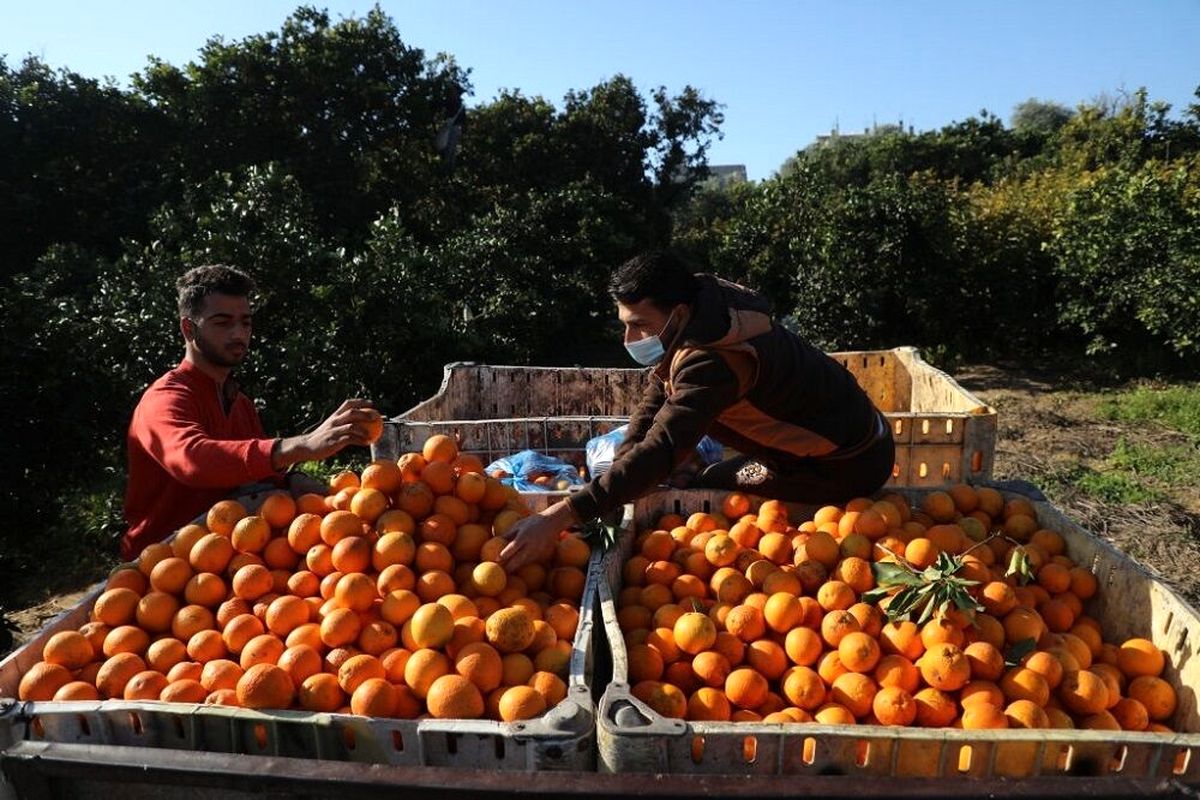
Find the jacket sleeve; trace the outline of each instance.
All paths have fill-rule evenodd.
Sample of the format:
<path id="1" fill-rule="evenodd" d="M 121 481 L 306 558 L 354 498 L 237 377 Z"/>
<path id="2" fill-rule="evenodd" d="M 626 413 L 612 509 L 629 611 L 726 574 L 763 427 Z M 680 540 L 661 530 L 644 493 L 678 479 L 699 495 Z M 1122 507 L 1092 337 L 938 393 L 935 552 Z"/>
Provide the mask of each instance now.
<path id="1" fill-rule="evenodd" d="M 616 449 L 616 459 L 622 458 L 633 446 L 642 441 L 653 422 L 655 416 L 666 400 L 666 395 L 662 380 L 651 371 L 650 381 L 629 423 L 622 444 Z"/>
<path id="2" fill-rule="evenodd" d="M 735 374 L 719 356 L 701 349 L 682 360 L 672 378 L 673 391 L 664 400 L 643 437 L 617 458 L 609 472 L 590 482 L 571 496 L 567 502 L 581 520 L 594 518 L 635 499 L 664 480 L 678 464 L 687 458 L 721 412 L 739 399 L 739 383 Z"/>
<path id="3" fill-rule="evenodd" d="M 140 446 L 175 480 L 192 488 L 228 488 L 277 476 L 270 461 L 275 439 L 255 438 L 231 440 L 214 439 L 203 429 L 195 399 L 182 387 L 160 386 L 144 397 L 130 431 Z M 261 437 L 262 425 L 255 414 L 255 425 Z"/>

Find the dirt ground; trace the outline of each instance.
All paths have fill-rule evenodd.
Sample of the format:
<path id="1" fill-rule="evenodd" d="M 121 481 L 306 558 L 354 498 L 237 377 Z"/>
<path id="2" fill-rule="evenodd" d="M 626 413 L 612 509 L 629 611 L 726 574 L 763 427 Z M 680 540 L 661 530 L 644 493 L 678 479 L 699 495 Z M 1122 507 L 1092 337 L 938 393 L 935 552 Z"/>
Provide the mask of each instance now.
<path id="1" fill-rule="evenodd" d="M 1099 392 L 1109 388 L 1077 380 L 1065 383 L 1055 375 L 999 366 L 971 366 L 954 371 L 956 379 L 1000 412 L 994 477 L 999 480 L 1019 479 L 1032 483 L 1075 520 L 1135 558 L 1193 604 L 1200 603 L 1200 476 L 1188 486 L 1174 487 L 1169 501 L 1131 506 L 1107 505 L 1060 478 L 1074 465 L 1099 463 L 1111 452 L 1119 439 L 1156 446 L 1176 443 L 1180 436 L 1165 430 L 1107 420 L 1098 412 Z M 91 584 L 105 576 L 107 565 L 97 565 L 96 575 L 73 591 L 50 597 L 6 613 L 0 624 L 0 657 L 42 628 L 49 620 L 78 603 Z"/>

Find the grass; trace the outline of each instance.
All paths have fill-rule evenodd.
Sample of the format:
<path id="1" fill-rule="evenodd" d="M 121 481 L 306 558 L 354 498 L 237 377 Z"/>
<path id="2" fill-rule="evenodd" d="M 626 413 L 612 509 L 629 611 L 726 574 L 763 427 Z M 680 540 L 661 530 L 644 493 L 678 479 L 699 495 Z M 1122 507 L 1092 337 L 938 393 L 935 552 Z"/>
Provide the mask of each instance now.
<path id="1" fill-rule="evenodd" d="M 1080 464 L 1054 477 L 1057 481 L 1072 485 L 1090 496 L 1108 503 L 1124 505 L 1159 502 L 1170 498 L 1174 490 L 1195 485 L 1200 479 L 1200 385 L 1175 385 L 1166 387 L 1141 386 L 1101 398 L 1097 405 L 1098 414 L 1105 419 L 1141 428 L 1181 434 L 1185 443 L 1146 444 L 1121 436 L 1110 454 L 1100 464 L 1092 466 Z"/>
<path id="2" fill-rule="evenodd" d="M 1165 388 L 1142 386 L 1104 399 L 1099 406 L 1100 413 L 1107 419 L 1117 421 L 1154 423 L 1187 435 L 1195 441 L 1200 442 L 1200 385 L 1178 385 Z"/>

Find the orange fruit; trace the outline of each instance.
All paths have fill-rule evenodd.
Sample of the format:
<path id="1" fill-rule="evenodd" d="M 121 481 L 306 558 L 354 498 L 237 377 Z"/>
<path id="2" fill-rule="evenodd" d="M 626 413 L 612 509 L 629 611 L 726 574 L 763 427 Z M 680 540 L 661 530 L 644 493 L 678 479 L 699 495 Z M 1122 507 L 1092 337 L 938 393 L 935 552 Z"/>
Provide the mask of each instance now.
<path id="1" fill-rule="evenodd" d="M 256 664 L 276 664 L 286 648 L 283 642 L 273 634 L 267 633 L 251 638 L 242 649 L 239 658 L 239 664 L 245 671 Z"/>
<path id="2" fill-rule="evenodd" d="M 878 688 L 873 679 L 869 676 L 853 672 L 846 672 L 835 679 L 830 688 L 829 696 L 832 701 L 847 708 L 857 718 L 863 718 L 872 711 L 873 704 Z"/>
<path id="3" fill-rule="evenodd" d="M 797 666 L 788 670 L 782 677 L 781 686 L 783 694 L 793 706 L 808 710 L 815 710 L 824 703 L 827 693 L 825 685 L 819 675 L 809 667 L 803 666 Z"/>
<path id="4" fill-rule="evenodd" d="M 487 641 L 503 653 L 511 653 L 523 651 L 532 643 L 534 636 L 532 618 L 524 608 L 504 608 L 487 617 L 486 624 Z"/>
<path id="5" fill-rule="evenodd" d="M 320 624 L 320 632 L 321 640 L 327 647 L 340 647 L 356 641 L 361 631 L 362 623 L 357 613 L 351 609 L 338 607 L 332 610 L 323 618 Z"/>
<path id="6" fill-rule="evenodd" d="M 188 558 L 190 564 L 196 572 L 207 572 L 217 574 L 224 572 L 235 552 L 233 545 L 228 536 L 216 533 L 211 533 L 202 537 L 194 544 L 189 553 Z"/>
<path id="7" fill-rule="evenodd" d="M 725 687 L 725 694 L 729 701 L 740 708 L 747 709 L 754 709 L 760 706 L 766 700 L 769 689 L 768 681 L 761 673 L 749 668 L 739 668 L 732 671 L 726 680 Z"/>
<path id="8" fill-rule="evenodd" d="M 1158 676 L 1142 675 L 1132 679 L 1127 688 L 1127 696 L 1139 702 L 1146 708 L 1150 721 L 1159 722 L 1169 719 L 1174 712 L 1178 702 L 1177 695 L 1172 685 Z"/>
<path id="9" fill-rule="evenodd" d="M 58 702 L 73 701 L 93 701 L 101 699 L 99 692 L 93 684 L 83 680 L 75 680 L 65 684 L 57 690 L 51 699 Z"/>
<path id="10" fill-rule="evenodd" d="M 911 693 L 903 688 L 895 686 L 887 686 L 880 689 L 875 695 L 872 701 L 872 709 L 876 719 L 883 725 L 896 726 L 909 726 L 916 720 L 917 712 L 917 705 Z"/>
<path id="11" fill-rule="evenodd" d="M 239 703 L 246 708 L 264 708 L 285 709 L 290 706 L 295 694 L 293 683 L 287 672 L 275 664 L 259 663 L 248 668 L 237 683 L 236 692 Z"/>
<path id="12" fill-rule="evenodd" d="M 839 658 L 844 665 L 853 672 L 868 673 L 872 671 L 878 663 L 881 657 L 881 649 L 876 639 L 864 632 L 851 632 L 842 637 L 838 645 Z"/>
<path id="13" fill-rule="evenodd" d="M 167 687 L 168 683 L 166 676 L 159 672 L 152 670 L 145 670 L 131 677 L 126 684 L 123 694 L 123 700 L 158 700 L 161 693 Z"/>
<path id="14" fill-rule="evenodd" d="M 139 594 L 130 589 L 121 587 L 107 590 L 98 597 L 93 607 L 92 618 L 96 621 L 112 627 L 125 624 L 134 620 L 138 604 L 141 598 Z"/>
<path id="15" fill-rule="evenodd" d="M 1095 673 L 1085 669 L 1066 673 L 1058 689 L 1058 697 L 1067 710 L 1078 716 L 1088 716 L 1105 710 L 1108 704 L 1109 690 L 1103 678 Z"/>
<path id="16" fill-rule="evenodd" d="M 146 665 L 140 656 L 132 653 L 120 653 L 107 659 L 100 668 L 96 676 L 96 687 L 104 698 L 122 698 L 126 685 L 132 677 L 146 669 Z M 70 680 L 70 675 L 68 671 L 66 680 Z"/>
<path id="17" fill-rule="evenodd" d="M 51 701 L 59 691 L 73 680 L 71 670 L 61 664 L 42 661 L 37 663 L 22 676 L 18 688 L 18 698 L 23 701 Z"/>
<path id="18" fill-rule="evenodd" d="M 44 662 L 60 665 L 69 670 L 79 669 L 92 661 L 96 653 L 89 639 L 83 634 L 77 631 L 60 631 L 49 638 L 43 648 L 42 657 Z"/>
<path id="19" fill-rule="evenodd" d="M 205 525 L 210 532 L 228 537 L 232 532 L 237 522 L 248 514 L 246 509 L 239 501 L 226 499 L 219 501 L 212 506 L 207 513 Z"/>
<path id="20" fill-rule="evenodd" d="M 265 566 L 251 563 L 242 567 L 235 572 L 231 583 L 233 594 L 238 597 L 250 601 L 255 600 L 271 591 L 274 586 L 274 579 L 270 572 Z"/>
<path id="21" fill-rule="evenodd" d="M 431 716 L 442 719 L 465 719 L 482 718 L 484 710 L 484 701 L 478 687 L 469 680 L 457 674 L 448 674 L 437 678 L 429 688 L 426 698 L 426 705 Z"/>
<path id="22" fill-rule="evenodd" d="M 236 523 L 230 535 L 230 539 L 236 551 L 256 553 L 261 552 L 269 540 L 271 535 L 270 526 L 264 518 L 256 515 L 243 517 Z"/>
<path id="23" fill-rule="evenodd" d="M 305 679 L 301 684 L 297 693 L 297 698 L 301 707 L 309 711 L 328 712 L 336 711 L 345 704 L 345 695 L 338 684 L 336 676 L 323 672 L 318 672 Z"/>
<path id="24" fill-rule="evenodd" d="M 139 655 L 144 654 L 150 643 L 150 635 L 144 630 L 136 626 L 124 625 L 113 628 L 107 635 L 102 649 L 105 656 L 111 657 L 120 653 L 133 653 Z"/>
<path id="25" fill-rule="evenodd" d="M 1005 729 L 1009 727 L 1009 720 L 1004 710 L 989 703 L 979 702 L 968 705 L 964 710 L 962 716 L 962 728 L 968 730 L 991 729 Z"/>
<path id="26" fill-rule="evenodd" d="M 500 653 L 491 645 L 481 642 L 467 644 L 459 650 L 454 660 L 454 666 L 456 673 L 472 682 L 482 692 L 489 692 L 500 686 L 503 678 L 503 663 Z"/>
<path id="27" fill-rule="evenodd" d="M 950 643 L 937 643 L 928 649 L 918 660 L 917 665 L 925 681 L 930 687 L 945 691 L 955 691 L 963 687 L 970 680 L 971 672 L 970 663 L 961 649 Z"/>
<path id="28" fill-rule="evenodd" d="M 1142 638 L 1132 638 L 1121 644 L 1117 655 L 1118 661 L 1117 666 L 1126 677 L 1133 678 L 1141 676 L 1160 676 L 1166 664 L 1164 654 L 1152 641 Z"/>
<path id="29" fill-rule="evenodd" d="M 215 659 L 203 665 L 200 680 L 201 685 L 208 691 L 212 692 L 221 689 L 236 689 L 237 680 L 244 674 L 244 670 L 236 663 L 227 659 Z"/>

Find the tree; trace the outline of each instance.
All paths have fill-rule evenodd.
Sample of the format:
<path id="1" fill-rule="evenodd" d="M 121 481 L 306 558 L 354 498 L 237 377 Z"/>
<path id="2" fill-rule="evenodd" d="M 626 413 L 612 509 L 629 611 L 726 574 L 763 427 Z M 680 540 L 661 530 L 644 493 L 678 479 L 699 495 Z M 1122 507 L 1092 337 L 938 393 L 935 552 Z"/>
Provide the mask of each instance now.
<path id="1" fill-rule="evenodd" d="M 198 61 L 179 68 L 156 59 L 133 81 L 138 93 L 172 120 L 176 134 L 173 149 L 185 181 L 203 180 L 214 172 L 273 161 L 296 178 L 311 198 L 320 230 L 352 244 L 365 239 L 370 223 L 394 203 L 411 210 L 413 231 L 421 231 L 420 201 L 429 187 L 440 181 L 442 173 L 433 145 L 449 96 L 470 88 L 466 73 L 450 59 L 427 59 L 422 51 L 403 42 L 393 21 L 376 6 L 362 18 L 346 18 L 334 25 L 326 12 L 303 6 L 285 21 L 281 29 L 228 44 L 217 36 L 206 43 Z"/>
<path id="2" fill-rule="evenodd" d="M 1016 105 L 1013 110 L 1010 123 L 1013 130 L 1020 134 L 1035 133 L 1046 135 L 1055 133 L 1073 117 L 1072 111 L 1064 105 L 1055 102 L 1030 98 Z"/>

